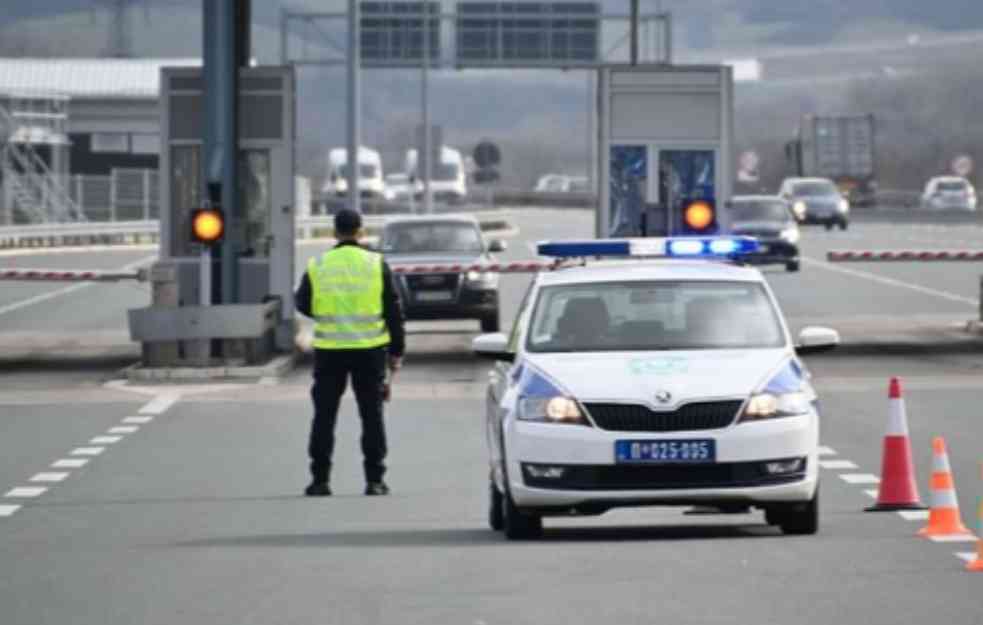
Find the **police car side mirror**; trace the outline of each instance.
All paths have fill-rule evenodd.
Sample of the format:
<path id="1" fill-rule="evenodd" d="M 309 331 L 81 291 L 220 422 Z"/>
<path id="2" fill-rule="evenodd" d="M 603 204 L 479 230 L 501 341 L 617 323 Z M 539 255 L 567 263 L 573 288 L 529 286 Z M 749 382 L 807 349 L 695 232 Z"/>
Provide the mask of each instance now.
<path id="1" fill-rule="evenodd" d="M 484 334 L 477 337 L 472 341 L 472 351 L 480 358 L 506 362 L 513 362 L 515 358 L 515 354 L 508 350 L 508 337 L 502 333 L 493 333 L 491 334 Z"/>
<path id="2" fill-rule="evenodd" d="M 835 330 L 830 328 L 810 326 L 802 329 L 799 334 L 796 349 L 797 354 L 806 354 L 817 353 L 830 350 L 836 347 L 840 342 L 840 334 Z"/>

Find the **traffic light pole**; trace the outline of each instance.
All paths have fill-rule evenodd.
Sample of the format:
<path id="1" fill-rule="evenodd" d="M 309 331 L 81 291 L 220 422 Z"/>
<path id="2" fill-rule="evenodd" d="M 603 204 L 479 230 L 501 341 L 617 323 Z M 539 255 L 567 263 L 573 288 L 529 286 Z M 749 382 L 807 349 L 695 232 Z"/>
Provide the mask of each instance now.
<path id="1" fill-rule="evenodd" d="M 200 306 L 205 307 L 212 305 L 212 256 L 210 246 L 204 245 L 200 255 Z"/>
<path id="2" fill-rule="evenodd" d="M 348 126 L 347 143 L 347 152 L 349 207 L 357 213 L 361 213 L 361 196 L 359 184 L 360 174 L 359 165 L 360 123 L 360 51 L 359 31 L 360 27 L 360 0 L 348 0 L 348 62 L 347 66 L 348 90 L 347 115 Z"/>

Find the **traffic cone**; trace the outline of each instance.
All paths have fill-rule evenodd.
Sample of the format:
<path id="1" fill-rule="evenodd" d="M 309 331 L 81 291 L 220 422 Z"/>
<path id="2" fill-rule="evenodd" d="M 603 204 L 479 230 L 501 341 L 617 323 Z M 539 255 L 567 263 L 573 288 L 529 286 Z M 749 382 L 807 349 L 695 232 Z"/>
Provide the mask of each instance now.
<path id="1" fill-rule="evenodd" d="M 917 510 L 926 508 L 920 501 L 912 456 L 912 452 L 907 422 L 905 405 L 898 378 L 892 377 L 889 386 L 889 417 L 887 429 L 883 442 L 881 478 L 876 505 L 866 508 L 866 511 Z"/>
<path id="2" fill-rule="evenodd" d="M 977 554 L 976 559 L 968 563 L 966 567 L 967 571 L 983 572 L 983 496 L 981 496 L 979 501 L 978 512 L 978 524 L 977 528 L 979 537 Z M 983 478 L 983 464 L 981 464 L 981 478 Z"/>
<path id="3" fill-rule="evenodd" d="M 936 436 L 933 440 L 933 471 L 931 481 L 931 507 L 928 524 L 918 532 L 919 536 L 928 537 L 972 535 L 962 522 L 953 478 L 944 439 Z"/>

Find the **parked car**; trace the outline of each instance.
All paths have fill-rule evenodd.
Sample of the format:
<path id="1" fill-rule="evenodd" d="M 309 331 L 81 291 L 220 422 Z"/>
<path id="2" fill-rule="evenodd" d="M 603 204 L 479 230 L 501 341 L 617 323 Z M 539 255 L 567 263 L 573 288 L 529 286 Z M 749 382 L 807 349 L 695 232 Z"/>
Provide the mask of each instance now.
<path id="1" fill-rule="evenodd" d="M 804 178 L 794 177 L 784 179 L 779 192 L 779 196 L 790 203 L 794 214 L 800 224 L 821 223 L 829 230 L 838 225 L 842 231 L 848 229 L 850 204 L 831 180 L 823 178 Z"/>
<path id="2" fill-rule="evenodd" d="M 745 257 L 750 264 L 784 264 L 788 271 L 798 271 L 800 267 L 798 242 L 800 238 L 798 225 L 788 202 L 777 196 L 759 195 L 733 196 L 727 204 L 731 232 L 736 235 L 744 235 L 756 237 L 760 243 L 759 251 Z"/>
<path id="3" fill-rule="evenodd" d="M 381 156 L 378 151 L 363 146 L 358 149 L 358 166 L 359 186 L 361 197 L 380 199 L 385 197 L 385 186 Z M 328 176 L 321 190 L 326 194 L 342 197 L 348 196 L 348 186 L 349 168 L 347 150 L 343 148 L 334 148 L 329 153 Z"/>
<path id="4" fill-rule="evenodd" d="M 977 197 L 974 187 L 965 178 L 952 176 L 941 176 L 930 179 L 926 185 L 921 198 L 921 208 L 931 210 L 952 210 L 975 211 L 977 207 Z"/>

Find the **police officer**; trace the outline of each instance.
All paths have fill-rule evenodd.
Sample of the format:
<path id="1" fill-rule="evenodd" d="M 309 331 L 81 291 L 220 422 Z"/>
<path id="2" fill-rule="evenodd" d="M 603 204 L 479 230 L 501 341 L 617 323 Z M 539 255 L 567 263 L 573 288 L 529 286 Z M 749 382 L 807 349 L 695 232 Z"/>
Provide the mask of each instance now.
<path id="1" fill-rule="evenodd" d="M 399 369 L 405 346 L 405 336 L 402 313 L 389 268 L 380 255 L 358 246 L 362 224 L 361 215 L 345 208 L 336 214 L 334 222 L 338 244 L 318 259 L 312 258 L 296 294 L 296 306 L 298 311 L 314 320 L 313 346 L 315 350 L 314 382 L 312 392 L 314 415 L 308 447 L 312 481 L 305 491 L 307 496 L 327 496 L 331 494 L 329 483 L 336 419 L 340 400 L 350 376 L 362 423 L 362 447 L 367 495 L 386 495 L 390 491 L 383 479 L 387 449 L 383 415 L 383 398 L 387 367 L 393 371 Z"/>

